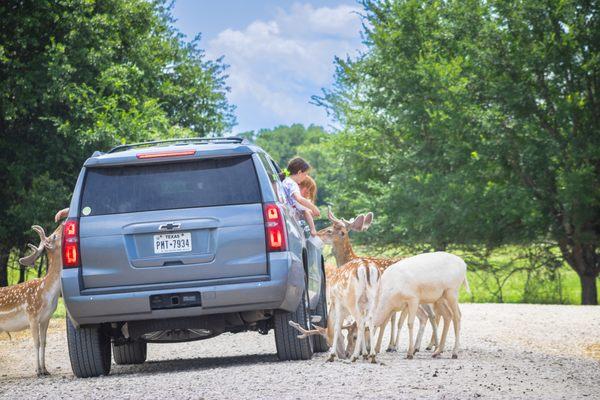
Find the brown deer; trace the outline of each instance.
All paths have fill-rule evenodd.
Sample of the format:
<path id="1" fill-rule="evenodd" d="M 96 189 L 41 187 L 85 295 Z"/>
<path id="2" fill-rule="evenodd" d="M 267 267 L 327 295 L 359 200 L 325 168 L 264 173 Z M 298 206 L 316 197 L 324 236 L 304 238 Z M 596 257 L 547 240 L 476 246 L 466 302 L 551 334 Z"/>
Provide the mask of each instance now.
<path id="1" fill-rule="evenodd" d="M 373 220 L 373 213 L 360 214 L 355 218 L 350 221 L 336 218 L 330 208 L 328 211 L 328 218 L 332 223 L 332 225 L 319 231 L 318 235 L 323 242 L 332 246 L 332 251 L 338 268 L 351 261 L 359 259 L 366 263 L 375 265 L 381 275 L 385 269 L 399 260 L 398 258 L 389 258 L 359 257 L 354 251 L 350 242 L 349 235 L 350 231 L 362 232 L 369 228 Z M 437 326 L 435 316 L 429 305 L 420 305 L 417 315 L 420 322 L 419 332 L 417 342 L 419 347 L 427 320 L 429 319 L 433 328 L 432 339 L 430 345 L 437 344 Z M 396 314 L 391 315 L 391 333 L 387 351 L 396 351 L 401 327 L 401 322 L 396 327 Z M 351 350 L 356 339 L 355 324 L 343 327 L 348 330 L 348 343 L 347 348 Z M 381 330 L 376 347 L 376 351 L 379 352 L 384 329 Z M 326 276 L 329 277 L 334 272 L 334 267 L 326 265 Z"/>
<path id="2" fill-rule="evenodd" d="M 38 246 L 28 245 L 34 252 L 28 256 L 19 259 L 20 264 L 32 267 L 45 249 L 48 255 L 48 272 L 43 278 L 35 279 L 16 285 L 0 288 L 0 332 L 17 332 L 29 328 L 32 334 L 36 355 L 36 372 L 38 376 L 49 375 L 45 365 L 45 357 L 46 335 L 50 319 L 56 308 L 60 291 L 60 278 L 62 267 L 61 245 L 63 229 L 62 223 L 50 236 L 46 236 L 44 229 L 36 224 L 31 228 L 40 236 L 40 242 Z M 62 219 L 66 214 L 67 208 L 56 214 L 55 220 Z"/>

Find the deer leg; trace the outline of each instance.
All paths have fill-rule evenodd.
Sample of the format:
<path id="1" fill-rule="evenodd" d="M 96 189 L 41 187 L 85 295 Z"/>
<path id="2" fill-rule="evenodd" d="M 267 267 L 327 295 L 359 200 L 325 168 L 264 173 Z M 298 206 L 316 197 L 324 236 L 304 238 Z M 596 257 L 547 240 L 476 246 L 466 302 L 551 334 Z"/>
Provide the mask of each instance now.
<path id="1" fill-rule="evenodd" d="M 408 321 L 407 323 L 409 331 L 409 346 L 407 354 L 407 359 L 412 359 L 414 355 L 413 329 L 415 319 L 419 304 L 417 300 L 411 300 L 408 304 Z"/>
<path id="2" fill-rule="evenodd" d="M 390 340 L 386 351 L 389 352 L 395 351 L 394 350 L 396 346 L 396 312 L 393 312 L 391 318 L 390 323 L 391 331 L 390 336 Z M 384 328 L 385 330 L 385 326 L 384 324 Z"/>
<path id="3" fill-rule="evenodd" d="M 441 339 L 440 338 L 439 346 L 436 347 L 436 351 L 433 353 L 432 357 L 437 357 L 444 351 L 445 343 L 447 335 L 449 329 L 450 321 L 452 317 L 452 313 L 450 311 L 447 307 L 440 307 L 440 311 L 442 311 L 442 315 L 444 322 Z"/>
<path id="4" fill-rule="evenodd" d="M 385 332 L 385 328 L 387 325 L 390 319 L 390 317 L 388 317 L 383 324 L 379 327 L 379 331 L 376 345 L 375 349 L 376 353 L 380 353 L 381 347 L 383 336 Z M 395 313 L 392 313 L 391 318 L 395 318 Z"/>
<path id="5" fill-rule="evenodd" d="M 452 312 L 452 321 L 454 329 L 455 337 L 455 342 L 454 347 L 452 353 L 452 358 L 454 359 L 458 358 L 458 353 L 460 345 L 460 336 L 461 314 L 458 304 L 458 294 L 455 292 L 448 292 L 446 297 L 448 305 Z"/>
<path id="6" fill-rule="evenodd" d="M 362 351 L 363 359 L 367 359 L 370 352 L 371 347 L 370 336 L 371 338 L 370 331 L 367 335 L 367 332 L 368 328 L 365 323 L 365 333 L 363 342 Z"/>
<path id="7" fill-rule="evenodd" d="M 357 338 L 355 348 L 350 361 L 355 362 L 359 357 L 360 353 L 364 346 L 365 326 L 364 320 L 363 318 L 359 318 L 356 322 L 357 322 Z"/>
<path id="8" fill-rule="evenodd" d="M 407 317 L 407 309 L 405 306 L 402 310 L 398 323 L 396 337 L 396 343 L 395 347 L 393 351 L 397 351 L 399 346 L 400 340 L 400 336 L 402 328 L 403 325 Z"/>
<path id="9" fill-rule="evenodd" d="M 342 351 L 342 349 L 338 349 L 338 341 L 341 334 L 341 330 L 343 323 L 343 317 L 341 314 L 341 310 L 337 307 L 335 308 L 334 323 L 334 331 L 333 344 L 330 349 L 328 359 L 327 361 L 334 361 L 336 355 L 338 351 Z"/>
<path id="10" fill-rule="evenodd" d="M 426 349 L 428 350 L 432 350 L 434 346 L 437 348 L 439 344 L 439 339 L 437 329 L 441 320 L 442 312 L 439 308 L 439 305 L 435 304 L 435 316 L 430 315 L 430 320 L 432 327 L 432 335 L 429 344 Z"/>
<path id="11" fill-rule="evenodd" d="M 47 332 L 50 320 L 48 319 L 40 322 L 40 329 L 39 333 L 40 337 L 40 366 L 42 375 L 50 375 L 46 368 L 45 363 L 45 354 L 46 342 Z"/>
<path id="12" fill-rule="evenodd" d="M 370 339 L 371 343 L 375 343 L 376 332 L 377 328 L 373 322 L 373 318 L 369 318 L 368 324 L 369 326 Z M 371 363 L 376 363 L 376 355 L 379 351 L 379 347 L 375 346 L 371 346 L 370 353 L 369 355 Z M 386 328 L 384 324 L 382 329 L 380 326 L 380 331 L 382 331 Z"/>
<path id="13" fill-rule="evenodd" d="M 357 326 L 355 322 L 347 326 L 342 328 L 347 330 L 345 349 L 345 354 L 343 358 L 349 358 L 354 351 L 355 346 L 356 342 L 356 334 Z M 340 334 L 340 339 L 341 347 L 344 348 L 344 340 L 343 335 Z"/>
<path id="14" fill-rule="evenodd" d="M 428 318 L 425 312 L 421 307 L 419 307 L 417 313 L 417 317 L 419 320 L 419 328 L 415 344 L 415 352 L 418 352 L 420 349 L 422 339 L 427 322 Z"/>
<path id="15" fill-rule="evenodd" d="M 39 333 L 40 329 L 38 321 L 36 319 L 30 318 L 29 320 L 30 328 L 34 345 L 34 349 L 36 368 L 36 373 L 38 377 L 42 375 L 42 371 L 40 367 L 40 340 Z"/>

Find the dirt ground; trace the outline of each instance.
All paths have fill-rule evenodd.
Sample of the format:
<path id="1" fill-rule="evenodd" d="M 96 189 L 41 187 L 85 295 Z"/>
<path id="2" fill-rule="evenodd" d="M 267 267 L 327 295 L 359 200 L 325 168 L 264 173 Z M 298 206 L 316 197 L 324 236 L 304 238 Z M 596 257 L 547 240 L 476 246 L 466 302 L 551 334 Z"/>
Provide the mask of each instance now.
<path id="1" fill-rule="evenodd" d="M 458 360 L 449 359 L 454 335 L 450 335 L 447 350 L 442 359 L 431 359 L 431 353 L 423 350 L 412 360 L 407 360 L 404 353 L 385 353 L 378 356 L 379 363 L 337 361 L 332 363 L 325 362 L 325 354 L 318 354 L 308 362 L 277 362 L 273 333 L 263 336 L 255 333 L 225 334 L 210 340 L 183 344 L 149 345 L 147 363 L 135 366 L 112 366 L 111 376 L 89 379 L 75 379 L 71 373 L 64 331 L 64 321 L 52 321 L 47 352 L 47 366 L 52 376 L 44 378 L 35 378 L 31 339 L 28 332 L 14 335 L 12 341 L 0 333 L 0 398 L 13 399 L 37 398 L 56 399 L 82 398 L 91 399 L 165 399 L 169 398 L 192 399 L 388 399 L 411 398 L 446 399 L 508 398 L 557 399 L 600 399 L 600 307 L 491 304 L 464 304 L 463 309 L 462 351 Z M 400 348 L 406 349 L 406 331 Z"/>

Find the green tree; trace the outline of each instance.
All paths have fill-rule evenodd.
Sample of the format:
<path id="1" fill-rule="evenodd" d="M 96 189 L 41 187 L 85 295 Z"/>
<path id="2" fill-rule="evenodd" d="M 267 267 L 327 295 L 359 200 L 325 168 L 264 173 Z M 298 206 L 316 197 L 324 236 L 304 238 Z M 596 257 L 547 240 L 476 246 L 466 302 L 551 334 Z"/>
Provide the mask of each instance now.
<path id="1" fill-rule="evenodd" d="M 315 101 L 328 107 L 347 129 L 336 141 L 338 184 L 334 192 L 349 208 L 372 207 L 381 211 L 379 243 L 428 243 L 435 248 L 444 248 L 449 244 L 496 246 L 513 243 L 525 244 L 549 237 L 559 246 L 565 261 L 577 272 L 581 280 L 583 304 L 597 304 L 596 278 L 600 272 L 600 125 L 600 104 L 597 97 L 600 80 L 600 18 L 597 1 L 526 0 L 462 1 L 364 1 L 367 52 L 357 59 L 337 60 L 336 85 Z"/>
<path id="2" fill-rule="evenodd" d="M 172 26 L 169 6 L 162 1 L 128 0 L 60 0 L 9 0 L 0 3 L 0 168 L 2 179 L 0 197 L 0 285 L 6 285 L 6 265 L 11 249 L 22 248 L 31 234 L 29 227 L 34 223 L 51 226 L 53 212 L 68 205 L 71 191 L 82 163 L 95 150 L 103 150 L 124 142 L 185 135 L 199 136 L 227 131 L 234 124 L 233 109 L 226 101 L 225 66 L 221 60 L 209 61 L 199 47 L 199 37 L 188 43 Z"/>

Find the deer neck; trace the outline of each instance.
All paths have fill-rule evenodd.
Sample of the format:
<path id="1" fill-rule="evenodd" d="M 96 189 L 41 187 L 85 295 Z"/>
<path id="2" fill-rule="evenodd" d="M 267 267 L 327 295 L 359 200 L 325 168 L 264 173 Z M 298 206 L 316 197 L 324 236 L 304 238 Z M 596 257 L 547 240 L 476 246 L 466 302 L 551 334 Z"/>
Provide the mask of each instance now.
<path id="1" fill-rule="evenodd" d="M 339 267 L 352 260 L 358 257 L 353 250 L 349 239 L 347 233 L 343 240 L 339 241 L 333 248 L 333 254 L 336 260 L 337 267 Z"/>
<path id="2" fill-rule="evenodd" d="M 61 273 L 63 265 L 62 264 L 62 257 L 61 252 L 48 252 L 48 270 L 45 277 L 44 276 L 44 281 L 48 283 L 48 287 L 55 287 L 54 283 L 58 283 L 60 280 Z"/>

